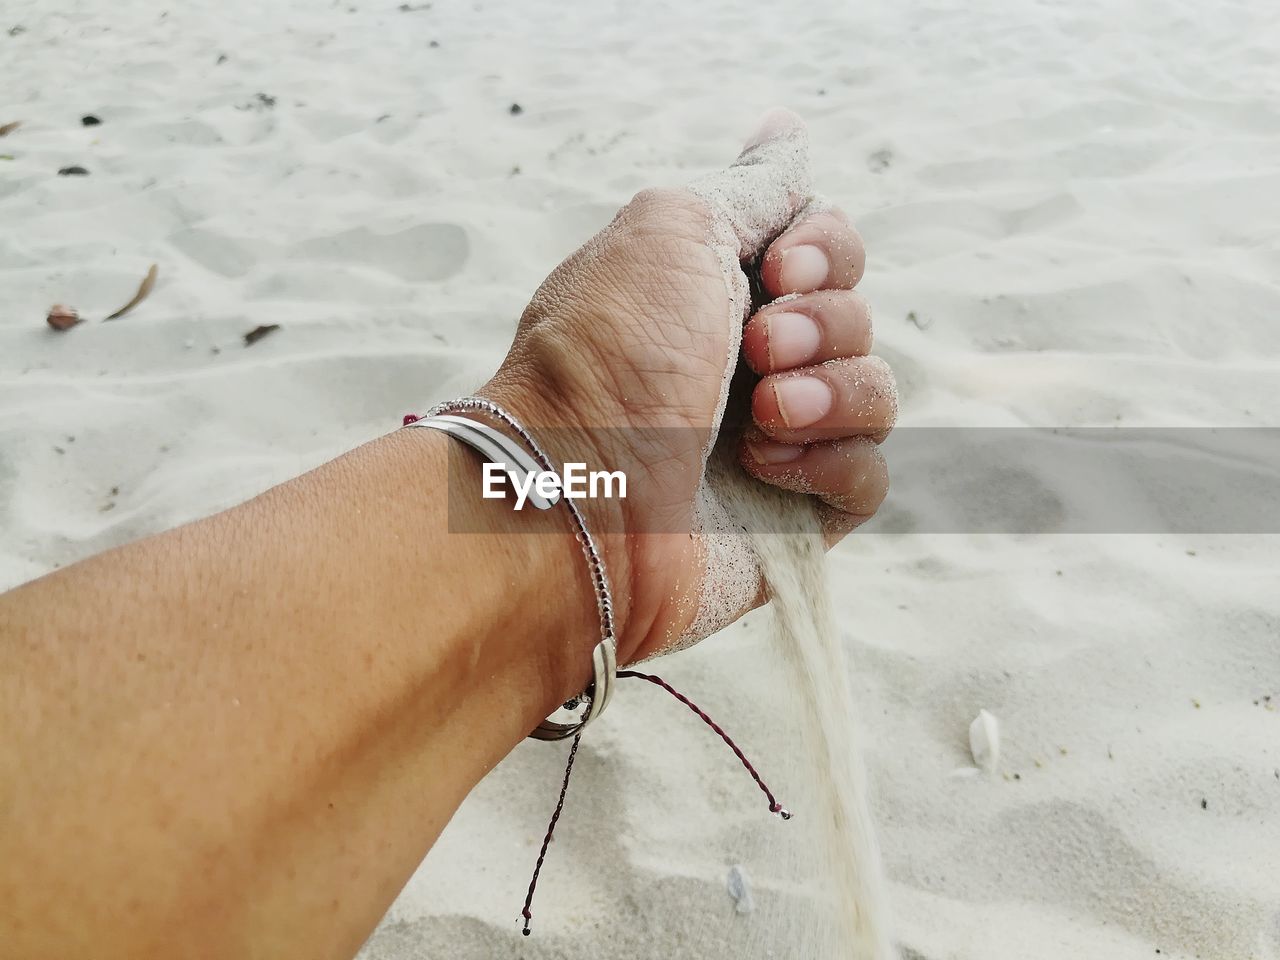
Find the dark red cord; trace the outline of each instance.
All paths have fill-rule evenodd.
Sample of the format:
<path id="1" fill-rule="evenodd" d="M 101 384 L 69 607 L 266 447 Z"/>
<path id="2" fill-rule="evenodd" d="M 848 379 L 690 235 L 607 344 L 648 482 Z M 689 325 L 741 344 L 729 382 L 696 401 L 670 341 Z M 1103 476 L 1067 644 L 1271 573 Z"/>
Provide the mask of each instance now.
<path id="1" fill-rule="evenodd" d="M 531 905 L 538 880 L 550 842 L 552 841 L 554 829 L 562 813 L 570 777 L 582 733 L 580 732 L 574 737 L 568 757 L 564 777 L 557 804 L 549 823 L 528 889 L 522 912 L 524 923 L 522 932 L 524 936 L 530 936 Z"/>
<path id="2" fill-rule="evenodd" d="M 791 814 L 776 799 L 757 771 L 731 737 L 709 716 L 693 702 L 659 677 L 632 670 L 617 671 L 617 678 L 632 677 L 645 680 L 662 688 L 686 706 L 706 724 L 727 744 L 768 799 L 770 812 L 777 814 L 784 820 L 790 820 Z"/>
<path id="3" fill-rule="evenodd" d="M 698 706 L 659 677 L 631 670 L 617 671 L 616 676 L 642 679 L 661 687 L 686 706 L 715 732 L 730 748 L 768 799 L 770 812 L 778 814 L 783 820 L 789 820 L 792 815 L 776 799 L 759 774 L 730 736 Z M 542 843 L 521 914 L 524 920 L 522 932 L 525 936 L 530 936 L 531 906 L 539 876 L 557 823 L 562 813 L 570 777 L 582 733 L 580 731 L 574 738 L 569 754 L 558 801 L 549 823 L 547 831 Z"/>

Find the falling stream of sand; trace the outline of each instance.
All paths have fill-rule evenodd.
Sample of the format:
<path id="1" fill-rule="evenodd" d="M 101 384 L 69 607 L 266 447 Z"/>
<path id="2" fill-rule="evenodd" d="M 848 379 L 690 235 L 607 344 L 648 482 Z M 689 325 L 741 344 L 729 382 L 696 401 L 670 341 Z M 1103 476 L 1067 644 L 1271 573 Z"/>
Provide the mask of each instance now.
<path id="1" fill-rule="evenodd" d="M 699 596 L 699 615 L 684 642 L 691 642 L 728 624 L 754 599 L 761 576 L 770 593 L 778 651 L 791 687 L 794 716 L 788 718 L 801 748 L 791 759 L 793 779 L 808 783 L 799 829 L 781 850 L 789 851 L 790 876 L 805 890 L 795 906 L 760 933 L 760 956 L 776 956 L 783 943 L 788 956 L 822 959 L 887 960 L 892 956 L 884 884 L 848 680 L 848 665 L 834 625 L 824 563 L 824 536 L 811 498 L 769 487 L 744 475 L 724 443 L 716 451 L 708 450 L 705 480 L 698 501 L 698 527 L 708 558 L 708 571 Z M 722 422 L 737 365 L 742 322 L 752 306 L 748 281 L 740 264 L 755 260 L 791 222 L 822 206 L 811 190 L 806 130 L 795 116 L 780 110 L 769 116 L 733 166 L 694 182 L 692 188 L 714 212 L 710 245 L 719 255 L 729 295 L 730 342 L 716 425 Z"/>
<path id="2" fill-rule="evenodd" d="M 809 784 L 792 825 L 807 833 L 807 842 L 794 845 L 798 858 L 817 858 L 815 862 L 797 864 L 796 874 L 811 878 L 813 891 L 809 909 L 789 919 L 784 936 L 795 947 L 794 956 L 867 960 L 886 960 L 893 956 L 880 858 L 869 808 L 867 782 L 857 737 L 858 727 L 848 683 L 848 665 L 833 620 L 825 569 L 823 536 L 809 498 L 768 489 L 744 476 L 735 464 L 723 463 L 710 474 L 727 510 L 747 531 L 769 590 L 778 656 L 786 669 L 800 750 L 791 759 L 792 780 Z"/>

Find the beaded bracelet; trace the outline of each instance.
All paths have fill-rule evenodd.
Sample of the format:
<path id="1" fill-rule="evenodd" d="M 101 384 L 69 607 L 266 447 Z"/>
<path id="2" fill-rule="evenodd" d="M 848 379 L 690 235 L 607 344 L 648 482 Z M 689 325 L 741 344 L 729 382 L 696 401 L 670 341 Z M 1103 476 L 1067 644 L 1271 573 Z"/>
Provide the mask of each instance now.
<path id="1" fill-rule="evenodd" d="M 544 497 L 534 492 L 535 485 L 527 482 L 529 473 L 554 472 L 550 459 L 532 436 L 510 413 L 489 399 L 471 396 L 439 404 L 423 416 L 405 415 L 404 425 L 440 430 L 478 451 L 487 460 L 501 467 L 518 487 L 529 490 L 528 500 L 540 509 L 549 509 L 562 500 L 570 512 L 577 539 L 582 546 L 596 592 L 601 626 L 601 639 L 593 651 L 594 678 L 583 694 L 562 705 L 570 711 L 587 704 L 572 724 L 545 719 L 528 737 L 541 740 L 561 740 L 573 737 L 557 802 L 543 839 L 521 912 L 525 937 L 531 933 L 532 903 L 540 874 L 565 802 L 568 786 L 583 729 L 607 707 L 617 677 L 636 677 L 661 687 L 686 706 L 727 744 L 768 800 L 770 811 L 787 820 L 791 817 L 729 734 L 697 705 L 659 677 L 632 670 L 617 671 L 612 597 L 604 561 L 574 499 L 557 493 Z M 527 446 L 528 452 L 503 432 L 462 414 L 484 414 L 504 424 Z"/>
<path id="2" fill-rule="evenodd" d="M 516 483 L 522 485 L 528 473 L 555 472 L 550 459 L 530 433 L 509 413 L 494 401 L 481 397 L 469 396 L 438 404 L 422 417 L 405 416 L 404 426 L 439 430 L 472 447 L 490 462 L 498 464 Z M 580 509 L 571 497 L 555 495 L 544 498 L 531 494 L 530 501 L 539 509 L 548 509 L 561 500 L 568 508 L 578 541 L 582 547 L 596 594 L 601 627 L 601 638 L 593 651 L 593 680 L 581 695 L 563 705 L 570 711 L 585 703 L 587 707 L 571 722 L 567 723 L 546 719 L 528 736 L 541 740 L 562 740 L 580 733 L 584 727 L 602 713 L 610 700 L 617 673 L 615 632 L 612 597 L 605 563 Z M 483 414 L 500 422 L 517 435 L 527 448 L 527 452 L 505 434 L 481 422 L 459 414 Z"/>

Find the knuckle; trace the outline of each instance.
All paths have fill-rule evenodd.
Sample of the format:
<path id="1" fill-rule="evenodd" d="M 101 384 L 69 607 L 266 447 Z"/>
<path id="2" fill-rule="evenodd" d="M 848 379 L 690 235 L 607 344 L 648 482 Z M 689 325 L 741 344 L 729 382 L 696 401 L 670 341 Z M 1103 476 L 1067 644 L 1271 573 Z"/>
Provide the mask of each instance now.
<path id="1" fill-rule="evenodd" d="M 672 196 L 676 191 L 665 188 L 651 188 L 644 188 L 635 194 L 628 206 L 638 211 L 646 211 L 672 202 Z"/>
<path id="2" fill-rule="evenodd" d="M 686 205 L 694 198 L 687 191 L 671 188 L 647 188 L 636 193 L 628 205 L 629 210 L 641 216 L 667 215 L 673 210 Z"/>
<path id="3" fill-rule="evenodd" d="M 896 379 L 892 367 L 884 358 L 876 355 L 871 355 L 860 359 L 867 375 L 868 381 L 881 389 L 889 391 L 896 391 Z"/>
<path id="4" fill-rule="evenodd" d="M 678 234 L 696 233 L 698 237 L 704 236 L 710 221 L 710 211 L 705 202 L 687 190 L 674 188 L 648 188 L 636 193 L 623 212 L 623 217 L 629 225 L 643 232 L 659 231 Z"/>
<path id="5" fill-rule="evenodd" d="M 887 463 L 879 447 L 869 440 L 860 440 L 851 443 L 844 456 L 849 462 L 841 489 L 837 491 L 837 497 L 845 506 L 846 510 L 867 517 L 876 512 L 887 496 L 889 479 Z"/>
<path id="6" fill-rule="evenodd" d="M 873 327 L 871 307 L 865 298 L 853 291 L 840 291 L 845 294 L 838 322 L 845 331 L 852 351 L 856 354 L 864 355 L 869 354 L 873 344 Z"/>
<path id="7" fill-rule="evenodd" d="M 860 359 L 865 375 L 862 379 L 862 386 L 872 400 L 882 403 L 887 411 L 890 423 L 896 421 L 898 406 L 898 390 L 896 378 L 891 366 L 881 356 L 869 355 Z"/>

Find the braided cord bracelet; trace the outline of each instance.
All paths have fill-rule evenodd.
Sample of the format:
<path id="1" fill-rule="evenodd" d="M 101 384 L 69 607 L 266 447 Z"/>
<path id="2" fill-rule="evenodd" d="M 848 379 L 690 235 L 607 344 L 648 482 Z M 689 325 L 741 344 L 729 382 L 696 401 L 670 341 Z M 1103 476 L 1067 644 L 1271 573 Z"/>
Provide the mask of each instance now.
<path id="1" fill-rule="evenodd" d="M 549 509 L 562 500 L 570 513 L 576 537 L 584 552 L 597 598 L 602 636 L 593 651 L 593 680 L 582 694 L 562 706 L 571 711 L 585 702 L 587 707 L 569 724 L 545 718 L 528 736 L 542 741 L 573 738 L 558 799 L 543 839 L 521 911 L 524 936 L 529 936 L 534 893 L 556 827 L 564 807 L 568 786 L 584 727 L 604 711 L 618 677 L 634 677 L 658 685 L 686 706 L 727 744 L 768 800 L 770 810 L 785 820 L 791 817 L 732 738 L 702 709 L 659 677 L 632 670 L 617 671 L 615 626 L 611 591 L 604 560 L 574 499 L 556 492 L 547 497 L 535 492 L 528 480 L 530 473 L 555 472 L 549 456 L 528 431 L 514 417 L 494 401 L 481 397 L 469 396 L 439 404 L 423 416 L 405 415 L 404 426 L 440 430 L 476 450 L 488 461 L 501 467 L 518 487 L 529 490 L 528 501 L 539 509 Z M 481 414 L 503 424 L 522 441 L 526 449 L 502 432 L 473 418 Z"/>
<path id="2" fill-rule="evenodd" d="M 524 426 L 496 402 L 483 397 L 469 396 L 438 404 L 421 417 L 405 416 L 404 426 L 440 430 L 470 446 L 491 462 L 499 464 L 515 482 L 521 483 L 529 473 L 556 472 L 548 455 Z M 563 705 L 569 710 L 586 702 L 586 709 L 568 724 L 547 718 L 528 736 L 542 740 L 561 740 L 575 735 L 603 712 L 611 698 L 617 672 L 615 627 L 612 596 L 604 560 L 580 509 L 571 497 L 555 495 L 547 498 L 531 497 L 531 502 L 540 509 L 548 509 L 561 500 L 569 510 L 577 539 L 586 558 L 597 601 L 600 623 L 601 638 L 593 651 L 593 679 L 583 694 Z M 458 414 L 482 414 L 501 422 L 522 441 L 526 449 L 522 449 L 507 435 L 483 423 Z"/>

